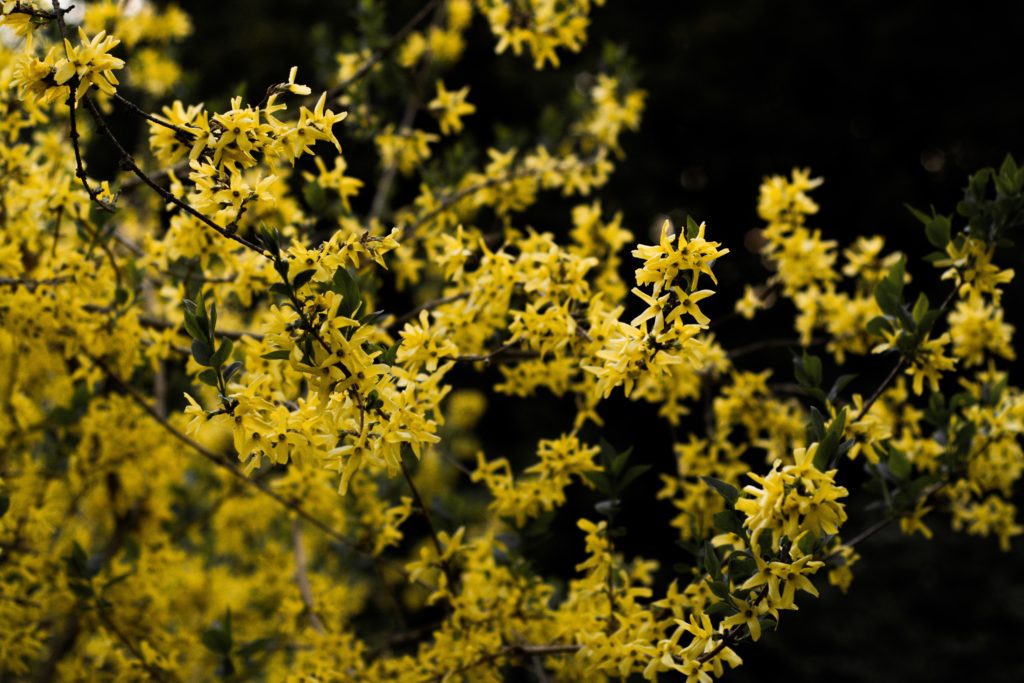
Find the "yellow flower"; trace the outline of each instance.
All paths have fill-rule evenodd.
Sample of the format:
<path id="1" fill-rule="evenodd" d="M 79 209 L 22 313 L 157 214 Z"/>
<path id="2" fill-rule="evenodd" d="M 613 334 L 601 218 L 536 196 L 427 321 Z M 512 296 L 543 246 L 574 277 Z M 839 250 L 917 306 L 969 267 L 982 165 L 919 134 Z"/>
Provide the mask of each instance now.
<path id="1" fill-rule="evenodd" d="M 476 111 L 475 106 L 465 100 L 469 91 L 469 86 L 453 91 L 446 90 L 442 81 L 438 80 L 436 84 L 436 97 L 428 103 L 428 109 L 440 115 L 439 127 L 443 135 L 448 135 L 460 132 L 463 128 L 462 117 L 472 114 Z"/>

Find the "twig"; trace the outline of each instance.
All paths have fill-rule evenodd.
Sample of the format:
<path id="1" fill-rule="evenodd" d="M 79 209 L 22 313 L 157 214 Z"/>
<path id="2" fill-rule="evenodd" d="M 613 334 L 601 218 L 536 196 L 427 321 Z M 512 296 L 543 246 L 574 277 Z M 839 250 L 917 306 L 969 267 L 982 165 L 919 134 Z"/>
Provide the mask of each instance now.
<path id="1" fill-rule="evenodd" d="M 390 322 L 386 329 L 394 329 L 416 318 L 420 312 L 432 310 L 444 305 L 468 298 L 470 294 L 469 292 L 463 292 L 452 295 L 438 298 L 427 302 L 414 308 Z"/>
<path id="2" fill-rule="evenodd" d="M 145 327 L 156 329 L 174 329 L 178 331 L 183 335 L 187 333 L 183 325 L 160 319 L 146 315 L 141 315 L 136 319 Z M 263 335 L 259 333 L 242 330 L 229 330 L 217 329 L 216 335 L 234 340 L 239 340 L 246 337 L 259 341 L 264 339 Z"/>
<path id="3" fill-rule="evenodd" d="M 853 420 L 851 424 L 859 421 L 867 414 L 871 407 L 881 396 L 895 378 L 900 371 L 905 366 L 907 361 L 905 356 L 901 356 L 899 360 L 882 382 L 863 405 L 861 409 Z"/>
<path id="4" fill-rule="evenodd" d="M 312 591 L 308 576 L 306 558 L 302 541 L 300 521 L 297 517 L 292 522 L 291 531 L 296 570 L 296 580 L 302 599 L 307 611 L 310 624 L 313 629 L 319 633 L 324 633 L 326 629 L 315 609 Z"/>
<path id="5" fill-rule="evenodd" d="M 410 92 L 403 115 L 396 129 L 401 134 L 410 129 L 413 123 L 422 103 L 422 92 L 431 62 L 425 59 L 419 70 L 411 87 Z M 382 174 L 371 203 L 371 208 L 367 218 L 368 223 L 385 214 L 391 190 L 397 176 L 398 166 L 397 162 L 391 164 Z M 443 13 L 445 4 L 438 4 L 432 23 L 436 24 Z"/>
<path id="6" fill-rule="evenodd" d="M 806 347 L 815 346 L 825 343 L 826 339 L 819 337 L 814 337 L 805 345 L 802 340 L 796 339 L 789 339 L 775 338 L 762 340 L 738 347 L 727 352 L 728 359 L 733 359 L 763 350 L 775 348 Z"/>
<path id="7" fill-rule="evenodd" d="M 180 162 L 172 167 L 148 174 L 150 179 L 155 180 L 162 180 L 168 177 L 173 173 L 177 173 L 187 170 L 189 167 L 186 162 Z M 119 191 L 123 193 L 142 185 L 143 181 L 137 176 L 133 176 L 120 183 L 118 187 Z"/>
<path id="8" fill-rule="evenodd" d="M 83 99 L 101 134 L 109 140 L 116 148 L 120 156 L 122 165 L 140 179 L 140 181 L 152 189 L 167 202 L 173 204 L 198 220 L 225 238 L 232 240 L 248 249 L 265 256 L 264 250 L 253 242 L 222 226 L 177 197 L 150 178 L 137 164 L 131 155 L 111 131 L 104 118 L 90 98 L 86 95 Z"/>
<path id="9" fill-rule="evenodd" d="M 404 477 L 413 495 L 415 502 L 420 509 L 427 524 L 432 540 L 437 552 L 440 566 L 447 580 L 449 591 L 455 591 L 455 577 L 447 560 L 443 559 L 444 551 L 443 547 L 429 511 L 425 505 L 421 496 L 408 470 L 405 465 L 404 460 L 400 454 L 399 463 Z"/>
<path id="10" fill-rule="evenodd" d="M 463 673 L 477 667 L 503 657 L 538 657 L 562 654 L 572 654 L 578 652 L 582 646 L 576 644 L 524 645 L 507 645 L 494 652 L 483 655 L 476 660 L 451 671 L 447 671 L 439 674 L 430 679 L 432 683 L 438 682 Z"/>
<path id="11" fill-rule="evenodd" d="M 168 673 L 157 667 L 149 663 L 141 651 L 113 621 L 102 606 L 97 606 L 97 613 L 100 619 L 103 623 L 131 653 L 142 665 L 151 677 L 158 681 L 164 681 L 169 680 Z M 54 0 L 55 8 L 58 3 Z M 170 679 L 176 679 L 176 677 L 171 676 Z"/>
<path id="12" fill-rule="evenodd" d="M 249 478 L 235 466 L 220 456 L 194 441 L 176 428 L 165 418 L 161 417 L 158 413 L 134 387 L 118 378 L 103 361 L 91 355 L 87 354 L 90 359 L 105 375 L 111 382 L 128 396 L 169 434 L 214 464 L 225 470 L 238 480 L 258 490 L 312 524 L 332 538 L 349 547 L 361 552 L 366 552 L 360 544 L 330 527 L 307 511 L 296 501 L 283 497 L 263 483 Z"/>
<path id="13" fill-rule="evenodd" d="M 112 212 L 116 209 L 108 202 L 99 198 L 101 190 L 92 187 L 89 183 L 79 142 L 80 135 L 77 125 L 77 110 L 78 102 L 77 93 L 79 82 L 78 76 L 74 75 L 68 82 L 69 94 L 66 103 L 69 109 L 69 135 L 72 144 L 76 165 L 75 175 L 80 181 L 91 200 L 97 203 L 104 211 Z M 53 17 L 56 21 L 61 36 L 65 55 L 70 62 L 73 58 L 68 48 L 68 35 L 63 15 L 72 8 L 62 9 L 59 0 L 53 0 Z"/>
<path id="14" fill-rule="evenodd" d="M 124 105 L 132 112 L 151 122 L 171 130 L 175 132 L 178 136 L 190 138 L 196 138 L 197 134 L 151 114 L 118 93 L 115 92 L 113 96 L 116 100 Z M 182 142 L 187 142 L 187 140 L 182 140 Z"/>
<path id="15" fill-rule="evenodd" d="M 417 25 L 427 17 L 440 0 L 429 0 L 413 17 L 390 38 L 387 44 L 372 54 L 368 60 L 360 66 L 352 76 L 327 91 L 327 99 L 332 99 L 338 96 L 369 73 L 372 68 L 395 49 L 407 35 L 413 31 Z"/>
<path id="16" fill-rule="evenodd" d="M 16 289 L 20 286 L 24 286 L 30 293 L 34 292 L 38 287 L 45 286 L 55 286 L 72 280 L 67 277 L 57 277 L 37 280 L 35 279 L 22 278 L 0 277 L 0 286 L 10 287 Z"/>
<path id="17" fill-rule="evenodd" d="M 489 363 L 494 362 L 498 359 L 506 360 L 525 360 L 538 358 L 539 354 L 535 351 L 527 349 L 516 349 L 519 339 L 514 339 L 490 352 L 481 354 L 475 354 L 461 355 L 453 358 L 454 361 L 465 363 L 482 362 Z"/>

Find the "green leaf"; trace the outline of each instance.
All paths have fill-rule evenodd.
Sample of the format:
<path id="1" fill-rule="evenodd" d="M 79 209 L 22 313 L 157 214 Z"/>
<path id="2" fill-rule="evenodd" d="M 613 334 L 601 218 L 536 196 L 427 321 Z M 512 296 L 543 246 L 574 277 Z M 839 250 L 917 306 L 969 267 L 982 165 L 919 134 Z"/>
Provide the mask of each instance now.
<path id="1" fill-rule="evenodd" d="M 391 366 L 395 364 L 397 357 L 397 353 L 400 347 L 402 339 L 399 339 L 389 347 L 380 355 L 376 358 L 376 362 L 379 362 Z"/>
<path id="2" fill-rule="evenodd" d="M 233 349 L 233 343 L 231 339 L 225 338 L 220 345 L 215 354 L 212 355 L 210 359 L 210 365 L 213 367 L 221 367 L 228 359 Z"/>
<path id="3" fill-rule="evenodd" d="M 687 215 L 686 220 L 687 226 L 686 224 L 685 236 L 687 241 L 693 240 L 699 233 L 699 225 L 691 215 Z"/>
<path id="4" fill-rule="evenodd" d="M 651 469 L 651 465 L 643 464 L 635 465 L 627 469 L 619 481 L 618 486 L 620 491 L 626 488 L 635 479 Z"/>
<path id="5" fill-rule="evenodd" d="M 209 366 L 211 365 L 210 361 L 212 356 L 212 350 L 207 342 L 201 339 L 194 339 L 191 346 L 193 356 L 198 363 L 203 366 Z"/>
<path id="6" fill-rule="evenodd" d="M 108 580 L 103 583 L 102 590 L 105 591 L 117 584 L 122 582 L 133 575 L 136 571 L 133 569 L 108 579 Z"/>
<path id="7" fill-rule="evenodd" d="M 88 558 L 84 550 L 77 541 L 74 540 L 70 554 L 65 559 L 66 569 L 69 577 L 83 579 L 88 578 Z"/>
<path id="8" fill-rule="evenodd" d="M 905 203 L 904 206 L 914 217 L 924 225 L 927 225 L 932 217 L 917 209 L 909 204 Z"/>
<path id="9" fill-rule="evenodd" d="M 205 335 L 203 331 L 199 326 L 195 316 L 186 309 L 184 324 L 186 331 L 193 339 L 205 340 Z"/>
<path id="10" fill-rule="evenodd" d="M 893 331 L 893 327 L 889 319 L 885 316 L 876 316 L 869 321 L 866 326 L 866 330 L 870 335 L 878 337 L 883 337 L 885 334 Z"/>
<path id="11" fill-rule="evenodd" d="M 722 575 L 721 568 L 721 562 L 715 548 L 711 542 L 707 541 L 704 546 L 704 566 L 705 570 L 709 576 L 716 580 L 720 579 Z"/>
<path id="12" fill-rule="evenodd" d="M 845 428 L 847 413 L 846 407 L 840 410 L 832 421 L 827 430 L 825 435 L 819 443 L 813 462 L 814 466 L 821 471 L 826 471 L 833 459 L 837 454 L 840 442 Z"/>
<path id="13" fill-rule="evenodd" d="M 273 360 L 286 360 L 290 358 L 291 352 L 290 350 L 283 349 L 279 349 L 267 353 L 260 356 L 264 359 Z"/>
<path id="14" fill-rule="evenodd" d="M 292 280 L 292 285 L 295 290 L 299 289 L 310 281 L 316 274 L 316 269 L 308 269 L 297 274 Z"/>
<path id="15" fill-rule="evenodd" d="M 827 397 L 828 402 L 833 403 L 852 381 L 856 379 L 858 375 L 854 374 L 844 374 L 836 379 L 831 388 Z"/>
<path id="16" fill-rule="evenodd" d="M 825 421 L 824 417 L 817 407 L 811 405 L 810 412 L 810 423 L 808 429 L 808 436 L 810 441 L 821 441 L 824 437 L 826 430 Z"/>
<path id="17" fill-rule="evenodd" d="M 874 296 L 876 301 L 883 312 L 892 317 L 899 317 L 901 305 L 901 297 L 898 289 L 889 279 L 882 279 L 877 284 L 874 291 Z"/>
<path id="18" fill-rule="evenodd" d="M 926 237 L 929 243 L 933 246 L 940 249 L 945 249 L 950 240 L 952 227 L 950 218 L 942 215 L 936 215 L 928 220 L 925 226 Z"/>
<path id="19" fill-rule="evenodd" d="M 91 584 L 78 580 L 68 582 L 68 587 L 77 597 L 85 599 L 90 598 L 95 594 Z"/>
<path id="20" fill-rule="evenodd" d="M 798 547 L 804 555 L 812 555 L 817 548 L 819 539 L 812 533 L 809 532 L 802 535 L 797 543 Z"/>
<path id="21" fill-rule="evenodd" d="M 274 637 L 263 637 L 249 642 L 239 647 L 237 651 L 238 656 L 244 658 L 248 658 L 262 651 L 266 651 L 276 644 L 278 639 Z"/>
<path id="22" fill-rule="evenodd" d="M 889 456 L 886 465 L 895 477 L 899 479 L 905 479 L 911 473 L 911 464 L 905 453 L 897 447 L 889 446 Z"/>
<path id="23" fill-rule="evenodd" d="M 8 495 L 4 494 L 0 494 L 0 519 L 6 514 L 10 507 L 10 499 Z"/>
<path id="24" fill-rule="evenodd" d="M 704 613 L 710 616 L 723 615 L 730 615 L 736 613 L 736 608 L 723 601 L 719 601 L 711 605 L 704 609 Z"/>
<path id="25" fill-rule="evenodd" d="M 362 303 L 359 284 L 343 266 L 335 270 L 330 287 L 331 290 L 342 295 L 343 299 L 342 303 L 339 309 L 340 314 L 350 318 L 355 315 Z"/>
<path id="26" fill-rule="evenodd" d="M 942 316 L 942 309 L 932 309 L 923 314 L 917 322 L 918 333 L 923 335 L 930 332 L 936 321 Z"/>
<path id="27" fill-rule="evenodd" d="M 599 492 L 607 496 L 613 495 L 610 479 L 602 472 L 587 472 L 584 476 L 596 487 Z"/>
<path id="28" fill-rule="evenodd" d="M 732 533 L 742 537 L 745 535 L 740 517 L 732 510 L 724 510 L 713 515 L 713 522 L 715 529 L 723 533 Z"/>
<path id="29" fill-rule="evenodd" d="M 721 480 L 712 477 L 704 476 L 700 478 L 709 486 L 713 489 L 726 500 L 730 507 L 734 506 L 740 496 L 739 490 L 735 487 Z"/>
<path id="30" fill-rule="evenodd" d="M 710 589 L 713 594 L 723 600 L 729 600 L 730 598 L 729 588 L 725 582 L 720 580 L 709 580 L 708 583 Z"/>
<path id="31" fill-rule="evenodd" d="M 243 361 L 234 361 L 225 368 L 223 372 L 223 376 L 225 383 L 229 382 L 233 376 L 243 368 Z"/>
<path id="32" fill-rule="evenodd" d="M 795 378 L 800 386 L 806 389 L 814 389 L 820 387 L 822 379 L 822 362 L 820 358 L 803 351 L 801 356 L 793 356 Z"/>
<path id="33" fill-rule="evenodd" d="M 922 292 L 918 297 L 912 311 L 912 316 L 916 325 L 919 325 L 922 320 L 929 310 L 929 301 L 926 295 Z"/>
<path id="34" fill-rule="evenodd" d="M 277 282 L 272 284 L 269 288 L 270 292 L 278 294 L 282 296 L 289 297 L 291 293 L 291 288 L 283 282 Z"/>
<path id="35" fill-rule="evenodd" d="M 203 631 L 201 635 L 201 639 L 204 646 L 212 652 L 221 655 L 226 655 L 230 653 L 232 645 L 230 637 L 224 630 L 217 628 L 211 628 Z"/>
<path id="36" fill-rule="evenodd" d="M 217 312 L 216 303 L 215 301 L 211 303 L 209 310 L 209 328 L 208 326 L 209 340 L 211 343 L 214 341 L 213 334 L 216 328 L 217 318 Z"/>
<path id="37" fill-rule="evenodd" d="M 211 368 L 203 371 L 198 375 L 198 379 L 205 384 L 215 387 L 219 386 L 219 376 L 216 370 Z"/>
<path id="38" fill-rule="evenodd" d="M 326 194 L 323 188 L 315 181 L 306 184 L 303 188 L 303 196 L 308 206 L 312 209 L 314 213 L 319 214 L 323 213 L 327 203 Z"/>
<path id="39" fill-rule="evenodd" d="M 616 476 L 620 474 L 627 463 L 632 453 L 633 448 L 629 448 L 624 451 L 615 455 L 611 460 L 610 467 L 611 473 Z"/>

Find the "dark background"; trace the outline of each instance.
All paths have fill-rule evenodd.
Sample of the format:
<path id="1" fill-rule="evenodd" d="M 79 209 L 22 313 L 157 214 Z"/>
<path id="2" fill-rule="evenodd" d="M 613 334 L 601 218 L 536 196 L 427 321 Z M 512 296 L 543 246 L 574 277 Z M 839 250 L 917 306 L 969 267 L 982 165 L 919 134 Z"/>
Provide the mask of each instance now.
<path id="1" fill-rule="evenodd" d="M 532 129 L 544 107 L 561 102 L 577 74 L 594 68 L 606 40 L 627 45 L 649 99 L 641 131 L 624 137 L 625 159 L 600 197 L 608 210 L 623 210 L 626 224 L 643 241 L 664 214 L 709 221 L 709 234 L 734 250 L 718 267 L 722 293 L 706 303 L 711 318 L 725 314 L 744 282 L 761 281 L 768 273 L 743 247 L 743 235 L 759 224 L 755 211 L 758 186 L 763 176 L 807 165 L 827 181 L 814 195 L 823 208 L 814 223 L 844 245 L 859 234 L 884 234 L 890 246 L 906 250 L 922 284 L 936 285 L 931 268 L 920 261 L 924 233 L 902 203 L 952 212 L 968 174 L 1011 153 L 1024 155 L 1024 98 L 1020 91 L 1019 51 L 1024 12 L 1008 3 L 962 3 L 957 11 L 940 11 L 936 2 L 798 1 L 744 0 L 660 3 L 612 1 L 595 11 L 590 44 L 580 56 L 564 55 L 562 70 L 536 73 L 527 58 L 493 57 L 493 39 L 479 15 L 470 30 L 467 58 L 445 81 L 451 88 L 469 83 L 477 114 L 466 121 L 482 146 L 494 142 L 491 120 Z M 1010 554 L 999 553 L 996 541 L 951 534 L 943 517 L 933 517 L 934 541 L 883 533 L 864 545 L 849 595 L 826 588 L 820 600 L 802 599 L 800 612 L 785 614 L 779 631 L 738 650 L 747 663 L 726 680 L 849 681 L 1024 680 L 1020 648 L 1024 638 L 1024 551 L 1019 540 Z M 344 35 L 356 31 L 354 2 L 237 0 L 214 3 L 192 0 L 181 3 L 195 18 L 196 32 L 181 54 L 191 76 L 177 95 L 188 100 L 222 104 L 226 92 L 247 92 L 257 100 L 268 84 L 284 80 L 290 65 L 300 65 L 300 80 L 318 90 Z M 531 450 L 536 434 L 553 436 L 568 428 L 567 406 L 544 396 L 533 402 L 494 402 L 485 426 L 489 452 L 514 456 Z M 606 435 L 616 446 L 636 445 L 637 459 L 670 470 L 668 432 L 650 410 L 615 398 L 602 413 L 610 417 Z M 627 554 L 657 555 L 667 568 L 677 559 L 667 523 L 672 511 L 646 496 L 625 496 L 625 522 L 631 531 L 621 544 Z M 575 488 L 572 504 L 555 519 L 549 543 L 536 548 L 538 569 L 567 573 L 580 556 L 567 552 L 561 534 L 578 539 L 574 520 L 593 511 Z M 790 332 L 787 309 L 758 322 L 722 329 L 727 346 Z M 368 182 L 355 208 L 366 210 L 376 176 L 367 146 L 344 140 L 351 172 Z M 570 202 L 556 198 L 544 201 L 523 220 L 546 230 L 566 229 Z M 388 2 L 387 26 L 393 31 L 417 10 L 416 2 Z M 856 498 L 849 506 L 851 534 L 874 520 Z M 789 381 L 787 352 L 750 360 L 775 365 L 780 381 Z M 875 366 L 852 389 L 867 393 L 889 366 Z M 999 263 L 1021 270 L 1020 249 L 1000 255 Z M 1017 287 L 1007 299 L 1008 319 L 1019 323 Z"/>

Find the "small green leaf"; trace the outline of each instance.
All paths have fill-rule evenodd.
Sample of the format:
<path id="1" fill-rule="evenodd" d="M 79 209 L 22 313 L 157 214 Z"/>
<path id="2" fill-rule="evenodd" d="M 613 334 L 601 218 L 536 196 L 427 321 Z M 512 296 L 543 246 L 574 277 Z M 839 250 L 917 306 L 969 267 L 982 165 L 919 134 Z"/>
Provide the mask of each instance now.
<path id="1" fill-rule="evenodd" d="M 221 343 L 216 352 L 210 357 L 210 366 L 215 367 L 221 367 L 228 359 L 233 349 L 233 343 L 231 339 L 225 338 Z"/>
<path id="2" fill-rule="evenodd" d="M 715 548 L 711 542 L 707 541 L 704 546 L 704 567 L 707 575 L 718 581 L 722 577 L 721 566 L 721 562 Z"/>
<path id="3" fill-rule="evenodd" d="M 923 212 L 910 205 L 905 203 L 904 205 L 907 210 L 912 213 L 913 216 L 924 225 L 927 225 L 931 219 L 931 217 Z"/>
<path id="4" fill-rule="evenodd" d="M 68 587 L 77 597 L 85 599 L 90 598 L 95 594 L 91 584 L 78 580 L 68 582 Z"/>
<path id="5" fill-rule="evenodd" d="M 316 274 L 316 269 L 308 269 L 297 274 L 292 280 L 292 285 L 295 290 L 299 289 L 310 281 Z"/>
<path id="6" fill-rule="evenodd" d="M 627 469 L 619 481 L 618 486 L 620 491 L 626 488 L 635 479 L 651 469 L 651 465 L 643 464 L 635 465 Z"/>
<path id="7" fill-rule="evenodd" d="M 904 479 L 911 473 L 911 464 L 905 453 L 900 449 L 890 446 L 889 451 L 889 456 L 886 464 L 893 475 L 899 479 Z"/>
<path id="8" fill-rule="evenodd" d="M 691 215 L 687 215 L 686 222 L 687 222 L 685 234 L 687 241 L 693 240 L 699 233 L 700 226 Z"/>
<path id="9" fill-rule="evenodd" d="M 869 321 L 866 326 L 866 330 L 870 335 L 878 337 L 883 337 L 885 334 L 893 331 L 893 326 L 887 317 L 883 316 L 876 316 Z"/>
<path id="10" fill-rule="evenodd" d="M 922 320 L 929 310 L 929 301 L 926 295 L 922 292 L 920 293 L 912 311 L 912 316 L 916 325 L 919 325 Z"/>
<path id="11" fill-rule="evenodd" d="M 201 339 L 194 339 L 191 346 L 192 353 L 197 363 L 203 366 L 209 366 L 211 365 L 210 361 L 212 356 L 212 350 L 207 342 Z"/>
<path id="12" fill-rule="evenodd" d="M 823 438 L 819 443 L 813 462 L 814 466 L 821 471 L 826 471 L 838 451 L 839 446 L 845 427 L 847 413 L 846 408 L 842 408 L 837 414 L 829 426 Z"/>
<path id="13" fill-rule="evenodd" d="M 878 282 L 875 288 L 874 293 L 875 299 L 882 311 L 888 315 L 894 317 L 899 317 L 901 302 L 900 293 L 890 280 L 884 279 Z"/>
<path id="14" fill-rule="evenodd" d="M 586 472 L 585 476 L 597 489 L 601 493 L 608 496 L 612 495 L 612 489 L 610 481 L 606 475 L 602 472 Z"/>
<path id="15" fill-rule="evenodd" d="M 205 340 L 205 334 L 199 326 L 194 314 L 186 310 L 184 324 L 187 333 L 194 339 Z"/>
<path id="16" fill-rule="evenodd" d="M 950 240 L 952 227 L 950 218 L 945 216 L 937 215 L 927 221 L 925 228 L 926 237 L 929 243 L 933 246 L 940 249 L 945 249 Z"/>
<path id="17" fill-rule="evenodd" d="M 632 453 L 633 448 L 630 448 L 612 457 L 610 465 L 610 471 L 615 476 L 619 475 L 625 467 Z"/>
<path id="18" fill-rule="evenodd" d="M 4 494 L 0 494 L 0 519 L 6 514 L 10 507 L 10 499 L 8 495 Z"/>
<path id="19" fill-rule="evenodd" d="M 278 349 L 280 350 L 275 350 L 262 355 L 261 357 L 265 359 L 272 360 L 286 360 L 290 358 L 291 352 L 290 350 L 282 349 Z"/>
<path id="20" fill-rule="evenodd" d="M 205 384 L 215 387 L 219 386 L 219 376 L 216 370 L 211 368 L 203 371 L 198 375 L 198 379 Z"/>
<path id="21" fill-rule="evenodd" d="M 817 547 L 819 539 L 812 533 L 809 532 L 802 535 L 797 543 L 798 547 L 804 555 L 809 555 L 813 554 Z"/>
<path id="22" fill-rule="evenodd" d="M 725 533 L 732 533 L 742 537 L 744 534 L 742 522 L 734 510 L 726 510 L 716 513 L 713 517 L 713 523 L 716 530 Z"/>
<path id="23" fill-rule="evenodd" d="M 712 477 L 704 476 L 700 478 L 709 486 L 713 489 L 726 500 L 730 507 L 735 505 L 740 496 L 740 492 L 736 487 L 721 480 Z"/>
<path id="24" fill-rule="evenodd" d="M 222 630 L 218 628 L 204 630 L 201 636 L 201 640 L 205 647 L 215 654 L 226 655 L 230 653 L 232 644 L 228 635 Z"/>
<path id="25" fill-rule="evenodd" d="M 223 372 L 223 376 L 225 383 L 229 382 L 234 375 L 240 371 L 243 367 L 242 361 L 235 361 L 226 366 Z"/>
<path id="26" fill-rule="evenodd" d="M 844 374 L 836 379 L 827 396 L 828 402 L 833 403 L 849 384 L 857 378 L 857 374 Z"/>

